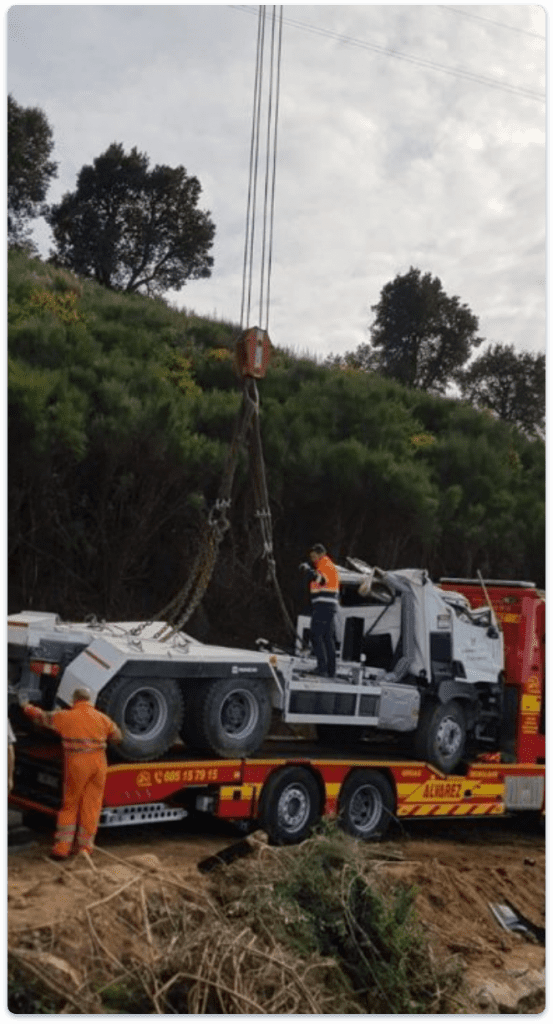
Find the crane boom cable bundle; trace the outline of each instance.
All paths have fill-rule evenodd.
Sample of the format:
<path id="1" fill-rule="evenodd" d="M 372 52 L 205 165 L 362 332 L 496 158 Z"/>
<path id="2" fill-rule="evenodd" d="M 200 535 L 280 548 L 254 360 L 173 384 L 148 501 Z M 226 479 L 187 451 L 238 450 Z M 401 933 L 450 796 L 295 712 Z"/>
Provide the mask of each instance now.
<path id="1" fill-rule="evenodd" d="M 278 52 L 277 59 L 275 108 L 274 123 L 274 130 L 272 148 L 273 156 L 270 215 L 270 240 L 268 254 L 267 287 L 267 298 L 266 302 L 267 306 L 266 321 L 268 327 L 270 300 L 270 287 L 271 283 L 274 225 L 275 200 L 278 132 L 280 89 L 280 75 L 282 59 L 282 41 L 283 7 L 280 7 Z"/>
<path id="2" fill-rule="evenodd" d="M 265 7 L 259 7 L 255 79 L 250 150 L 248 194 L 245 232 L 240 329 L 244 327 L 244 322 L 249 322 L 251 303 L 251 295 L 253 279 L 253 258 L 255 234 L 255 221 L 259 151 L 259 128 L 264 45 Z"/>
<path id="3" fill-rule="evenodd" d="M 272 250 L 273 242 L 280 84 L 280 73 L 282 57 L 282 6 L 278 20 L 278 42 L 276 7 L 273 7 L 272 24 L 269 46 L 270 54 L 266 106 L 267 135 L 266 139 L 264 195 L 261 244 L 259 258 L 259 325 L 268 331 L 270 301 L 270 280 L 272 268 Z M 263 113 L 263 91 L 266 7 L 259 6 L 259 16 L 256 66 L 250 150 L 250 170 L 244 251 L 241 313 L 240 327 L 249 322 L 252 300 L 256 235 L 257 190 Z"/>
<path id="4" fill-rule="evenodd" d="M 181 629 L 194 612 L 207 589 L 217 558 L 220 544 L 230 525 L 227 513 L 231 503 L 231 492 L 241 446 L 249 435 L 249 441 L 256 514 L 261 530 L 264 557 L 267 561 L 268 577 L 272 580 L 287 627 L 295 633 L 277 578 L 273 548 L 272 525 L 259 421 L 259 398 L 254 378 L 244 375 L 242 401 L 225 464 L 217 498 L 206 520 L 202 540 L 188 580 L 171 601 L 156 617 L 167 622 L 156 634 L 156 639 L 165 640 Z M 270 37 L 269 85 L 265 107 L 267 120 L 263 217 L 259 263 L 259 321 L 266 335 L 269 319 L 275 199 L 277 133 L 282 47 L 282 6 L 280 10 L 278 41 L 276 30 L 276 7 L 274 7 Z M 240 321 L 240 329 L 249 321 L 252 299 L 256 234 L 257 183 L 259 173 L 263 101 L 266 6 L 259 6 L 259 14 L 250 153 Z"/>

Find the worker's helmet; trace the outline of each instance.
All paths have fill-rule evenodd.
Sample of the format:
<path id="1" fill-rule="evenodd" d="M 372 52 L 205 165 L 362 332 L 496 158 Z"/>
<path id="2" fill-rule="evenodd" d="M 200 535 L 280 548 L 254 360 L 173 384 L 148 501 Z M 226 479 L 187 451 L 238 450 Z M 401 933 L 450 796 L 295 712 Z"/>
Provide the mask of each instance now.
<path id="1" fill-rule="evenodd" d="M 84 687 L 79 687 L 74 690 L 72 697 L 73 703 L 74 703 L 80 700 L 90 701 L 91 697 L 91 693 L 90 690 Z"/>
<path id="2" fill-rule="evenodd" d="M 309 550 L 320 556 L 326 555 L 326 548 L 321 543 L 317 543 L 312 545 Z"/>

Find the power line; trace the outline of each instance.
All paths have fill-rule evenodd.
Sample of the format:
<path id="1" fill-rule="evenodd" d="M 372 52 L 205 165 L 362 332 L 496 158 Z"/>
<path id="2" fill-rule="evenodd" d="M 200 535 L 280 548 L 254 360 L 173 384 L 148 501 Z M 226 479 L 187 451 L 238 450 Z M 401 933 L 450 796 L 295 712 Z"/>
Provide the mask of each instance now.
<path id="1" fill-rule="evenodd" d="M 305 31 L 331 38 L 348 45 L 367 50 L 408 62 L 420 67 L 444 73 L 487 87 L 495 88 L 513 94 L 518 95 L 541 102 L 545 102 L 544 95 L 523 87 L 513 86 L 461 68 L 457 69 L 426 59 L 403 53 L 397 50 L 361 40 L 355 37 L 348 36 L 326 29 L 304 23 L 294 19 L 286 18 L 284 23 Z M 235 5 L 231 5 L 234 9 L 250 13 L 256 13 L 251 7 Z"/>
<path id="2" fill-rule="evenodd" d="M 539 39 L 545 42 L 546 37 L 540 34 L 498 21 L 449 5 L 439 5 L 441 9 L 449 12 L 477 20 L 481 21 L 535 38 Z"/>

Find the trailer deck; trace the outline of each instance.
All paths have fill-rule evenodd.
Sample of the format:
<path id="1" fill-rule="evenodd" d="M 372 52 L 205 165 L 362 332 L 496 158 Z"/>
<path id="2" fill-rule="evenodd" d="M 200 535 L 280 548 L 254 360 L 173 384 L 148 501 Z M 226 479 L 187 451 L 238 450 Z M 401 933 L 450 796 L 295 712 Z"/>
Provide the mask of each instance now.
<path id="1" fill-rule="evenodd" d="M 291 801 L 305 801 L 305 787 L 311 799 L 313 819 L 339 812 L 353 779 L 362 793 L 381 781 L 385 784 L 383 813 L 398 819 L 429 817 L 458 818 L 497 816 L 526 811 L 542 812 L 544 806 L 545 766 L 537 764 L 509 763 L 483 759 L 469 763 L 462 774 L 445 775 L 432 765 L 399 756 L 379 756 L 360 749 L 345 759 L 311 742 L 269 742 L 259 756 L 233 760 L 200 757 L 191 759 L 184 748 L 176 748 L 169 759 L 154 763 L 116 764 L 109 765 L 100 827 L 175 820 L 185 817 L 192 811 L 203 811 L 226 820 L 259 822 L 270 830 L 279 815 L 278 806 L 264 807 L 263 794 L 278 788 L 281 778 L 288 783 L 286 813 L 291 816 Z M 18 742 L 16 777 L 9 803 L 25 811 L 37 811 L 55 816 L 61 804 L 63 775 L 61 746 L 54 742 L 41 745 L 25 740 Z"/>

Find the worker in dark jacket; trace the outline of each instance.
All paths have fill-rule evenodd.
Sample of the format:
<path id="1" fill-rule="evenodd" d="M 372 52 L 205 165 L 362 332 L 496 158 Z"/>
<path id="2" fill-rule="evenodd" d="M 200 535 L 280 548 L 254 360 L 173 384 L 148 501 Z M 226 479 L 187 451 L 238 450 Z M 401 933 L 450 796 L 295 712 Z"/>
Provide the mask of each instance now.
<path id="1" fill-rule="evenodd" d="M 338 571 L 322 544 L 314 544 L 309 551 L 310 564 L 304 562 L 299 568 L 309 576 L 312 613 L 310 630 L 313 651 L 317 660 L 316 674 L 333 678 L 335 674 L 336 664 L 335 633 L 335 615 L 337 610 L 340 584 Z"/>

